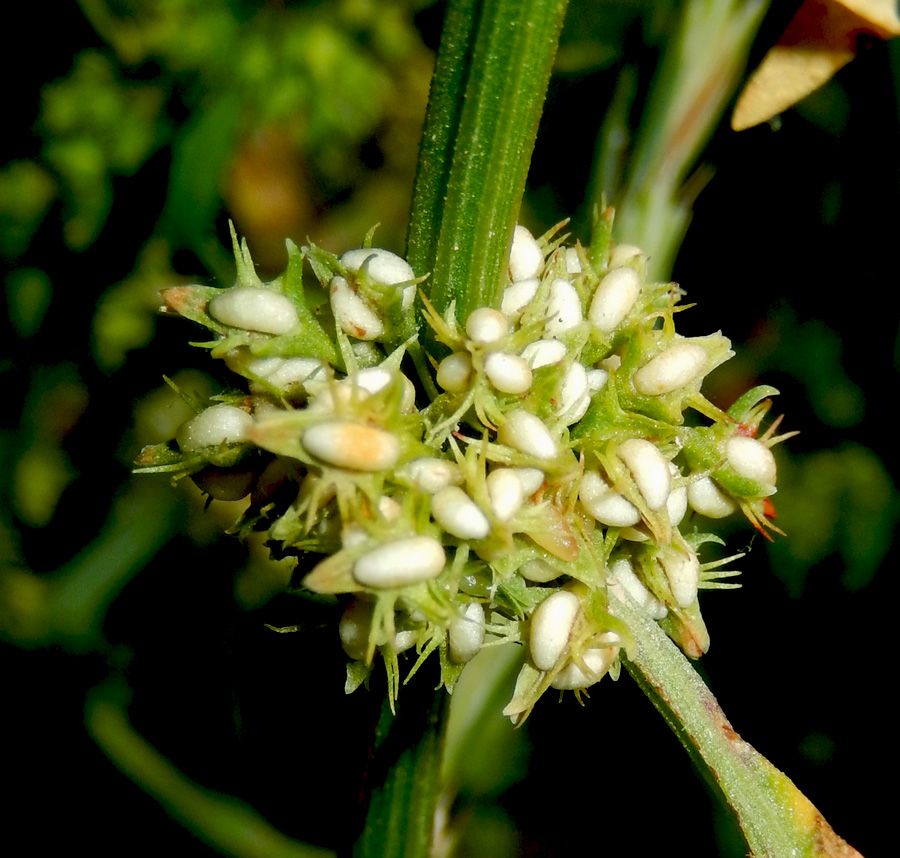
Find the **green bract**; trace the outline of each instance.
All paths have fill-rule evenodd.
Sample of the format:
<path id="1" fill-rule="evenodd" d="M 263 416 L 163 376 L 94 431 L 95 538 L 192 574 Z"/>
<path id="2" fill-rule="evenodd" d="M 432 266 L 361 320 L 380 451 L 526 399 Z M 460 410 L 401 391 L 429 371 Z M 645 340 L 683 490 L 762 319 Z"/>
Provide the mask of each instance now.
<path id="1" fill-rule="evenodd" d="M 611 244 L 598 251 L 565 245 L 552 231 L 538 240 L 518 226 L 500 307 L 480 307 L 458 320 L 453 304 L 441 317 L 423 296 L 418 317 L 412 301 L 423 279 L 395 254 L 368 246 L 337 257 L 316 247 L 289 247 L 289 269 L 272 283 L 258 281 L 246 245 L 235 245 L 239 282 L 230 290 L 181 286 L 164 294 L 167 309 L 200 323 L 217 335 L 207 346 L 244 380 L 179 431 L 180 451 L 167 444 L 145 449 L 139 463 L 144 470 L 191 474 L 202 488 L 232 476 L 220 497 L 244 493 L 250 501 L 234 531 L 264 530 L 273 552 L 297 558 L 301 586 L 347 600 L 338 640 L 349 656 L 347 690 L 363 683 L 377 658 L 385 662 L 394 696 L 400 685 L 400 652 L 415 650 L 408 676 L 436 652 L 448 691 L 480 647 L 522 640 L 525 658 L 507 714 L 519 724 L 548 687 L 581 693 L 607 673 L 619 675 L 619 652 L 634 646 L 628 627 L 611 615 L 610 599 L 634 601 L 692 657 L 702 655 L 710 643 L 697 601 L 700 588 L 736 586 L 717 580 L 737 573 L 720 570 L 728 560 L 701 563 L 701 546 L 717 539 L 696 531 L 698 511 L 718 517 L 740 507 L 757 529 L 769 528 L 767 498 L 775 492 L 774 427 L 757 435 L 775 389 L 756 387 L 723 413 L 700 393 L 704 377 L 733 354 L 721 333 L 685 339 L 675 331 L 675 311 L 684 292 L 674 284 L 646 283 L 643 256 L 633 247 Z M 416 317 L 431 327 L 433 373 L 415 383 L 406 373 L 407 349 L 419 347 Z M 325 293 L 310 301 L 300 273 L 306 258 Z"/>

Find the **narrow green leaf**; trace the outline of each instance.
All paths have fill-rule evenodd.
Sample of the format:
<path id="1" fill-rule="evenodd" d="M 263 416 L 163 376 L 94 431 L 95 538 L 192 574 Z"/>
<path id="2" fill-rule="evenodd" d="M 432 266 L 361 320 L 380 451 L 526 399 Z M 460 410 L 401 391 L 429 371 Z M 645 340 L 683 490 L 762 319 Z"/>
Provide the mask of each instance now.
<path id="1" fill-rule="evenodd" d="M 627 623 L 638 644 L 634 659 L 624 661 L 626 668 L 660 712 L 700 769 L 721 792 L 735 813 L 753 856 L 776 858 L 859 858 L 859 853 L 837 836 L 819 812 L 790 780 L 735 732 L 712 694 L 687 660 L 658 625 L 632 603 L 626 604 L 611 600 L 612 612 Z"/>

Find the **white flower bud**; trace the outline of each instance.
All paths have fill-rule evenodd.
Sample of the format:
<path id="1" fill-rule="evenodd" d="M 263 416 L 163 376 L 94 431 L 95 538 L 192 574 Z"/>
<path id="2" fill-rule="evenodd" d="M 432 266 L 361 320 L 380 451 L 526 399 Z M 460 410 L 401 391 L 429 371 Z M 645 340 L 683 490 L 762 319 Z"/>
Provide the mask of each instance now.
<path id="1" fill-rule="evenodd" d="M 522 481 L 512 468 L 498 468 L 487 474 L 486 485 L 492 511 L 498 520 L 505 522 L 510 520 L 520 509 L 525 499 L 525 495 Z"/>
<path id="2" fill-rule="evenodd" d="M 552 669 L 565 650 L 571 633 L 580 612 L 580 601 L 574 593 L 566 590 L 560 590 L 555 592 L 539 604 L 532 615 L 529 643 L 532 660 L 539 670 L 548 671 Z"/>
<path id="3" fill-rule="evenodd" d="M 682 521 L 687 510 L 688 502 L 688 491 L 686 486 L 679 486 L 672 489 L 666 502 L 666 509 L 671 526 L 677 526 Z"/>
<path id="4" fill-rule="evenodd" d="M 400 445 L 398 438 L 390 432 L 363 424 L 338 420 L 318 423 L 307 428 L 302 435 L 302 442 L 307 451 L 328 464 L 344 469 L 360 471 L 378 471 L 393 467 L 399 459 Z"/>
<path id="5" fill-rule="evenodd" d="M 385 331 L 384 323 L 378 315 L 359 294 L 355 292 L 346 279 L 336 275 L 330 282 L 330 299 L 333 314 L 336 322 L 343 332 L 358 339 L 365 340 L 373 340 L 383 335 Z"/>
<path id="6" fill-rule="evenodd" d="M 630 471 L 640 493 L 651 510 L 661 509 L 667 501 L 671 487 L 671 475 L 668 462 L 659 450 L 652 442 L 641 439 L 629 439 L 618 446 L 616 450 L 617 455 Z"/>
<path id="7" fill-rule="evenodd" d="M 372 280 L 385 285 L 397 285 L 415 279 L 414 271 L 406 260 L 388 250 L 377 248 L 361 248 L 345 252 L 340 258 L 341 263 L 347 268 L 353 271 L 359 271 L 366 262 L 365 268 Z"/>
<path id="8" fill-rule="evenodd" d="M 638 370 L 633 377 L 634 388 L 640 393 L 647 396 L 663 395 L 683 387 L 694 381 L 702 375 L 709 361 L 706 349 L 695 343 L 681 341 L 673 344 Z"/>
<path id="9" fill-rule="evenodd" d="M 392 371 L 383 366 L 375 366 L 362 369 L 347 377 L 341 384 L 352 384 L 371 394 L 378 393 L 389 385 L 393 378 Z M 400 405 L 400 412 L 407 413 L 415 409 L 415 387 L 409 378 L 401 373 L 401 382 L 403 389 Z"/>
<path id="10" fill-rule="evenodd" d="M 459 486 L 449 486 L 438 491 L 432 498 L 432 514 L 436 522 L 449 533 L 461 539 L 484 539 L 490 532 L 490 523 L 487 517 L 474 501 Z"/>
<path id="11" fill-rule="evenodd" d="M 725 445 L 726 460 L 738 475 L 744 478 L 769 485 L 774 486 L 776 481 L 776 462 L 770 449 L 757 439 L 740 435 L 735 435 L 728 439 Z"/>
<path id="12" fill-rule="evenodd" d="M 490 308 L 482 307 L 472 312 L 467 319 L 465 328 L 468 338 L 476 343 L 487 344 L 495 342 L 505 336 L 508 332 L 508 321 L 501 311 Z"/>
<path id="13" fill-rule="evenodd" d="M 413 280 L 416 274 L 406 260 L 387 250 L 378 248 L 363 248 L 345 252 L 339 260 L 350 270 L 359 271 L 366 262 L 366 269 L 371 279 L 384 285 L 397 285 Z M 404 311 L 408 311 L 414 303 L 416 291 L 416 283 L 410 283 L 402 289 L 401 306 Z"/>
<path id="14" fill-rule="evenodd" d="M 727 497 L 710 477 L 705 477 L 700 480 L 690 483 L 687 488 L 689 505 L 698 513 L 711 518 L 723 518 L 734 512 L 737 507 L 734 501 Z"/>
<path id="15" fill-rule="evenodd" d="M 696 554 L 692 551 L 686 554 L 682 551 L 674 548 L 669 548 L 662 551 L 659 557 L 659 561 L 667 578 L 675 602 L 681 607 L 688 607 L 693 603 L 697 596 L 699 581 L 700 564 Z"/>
<path id="16" fill-rule="evenodd" d="M 362 585 L 377 588 L 397 588 L 435 578 L 441 573 L 446 562 L 446 555 L 440 543 L 432 537 L 417 535 L 387 542 L 358 558 L 353 567 L 352 572 L 354 579 Z"/>
<path id="17" fill-rule="evenodd" d="M 579 421 L 586 413 L 590 403 L 591 394 L 588 383 L 587 371 L 581 362 L 575 361 L 567 369 L 560 387 L 559 403 L 557 412 L 567 425 L 571 425 Z"/>
<path id="18" fill-rule="evenodd" d="M 603 647 L 593 647 L 585 650 L 581 655 L 582 661 L 590 673 L 586 674 L 574 661 L 570 661 L 554 678 L 551 683 L 551 687 L 560 690 L 577 690 L 589 687 L 597 682 L 607 673 L 617 656 L 619 646 Z"/>
<path id="19" fill-rule="evenodd" d="M 400 475 L 408 478 L 426 493 L 433 494 L 449 486 L 463 484 L 463 475 L 458 465 L 454 462 L 444 459 L 423 457 L 410 461 L 403 467 Z"/>
<path id="20" fill-rule="evenodd" d="M 596 368 L 587 371 L 587 380 L 591 395 L 602 389 L 606 384 L 609 378 L 609 373 L 606 369 Z"/>
<path id="21" fill-rule="evenodd" d="M 544 261 L 543 253 L 538 243 L 527 229 L 521 225 L 517 225 L 514 231 L 509 260 L 509 271 L 511 281 L 515 282 L 531 278 L 537 277 L 542 269 Z"/>
<path id="22" fill-rule="evenodd" d="M 624 601 L 626 592 L 652 619 L 663 619 L 667 613 L 666 607 L 650 593 L 635 573 L 630 561 L 621 557 L 609 566 L 608 588 L 620 601 Z M 617 591 L 617 584 L 621 591 Z"/>
<path id="23" fill-rule="evenodd" d="M 556 279 L 551 283 L 547 313 L 549 317 L 544 329 L 545 337 L 553 338 L 577 326 L 583 319 L 583 313 L 580 296 L 575 288 L 569 281 L 562 279 Z"/>
<path id="24" fill-rule="evenodd" d="M 542 460 L 548 460 L 556 457 L 558 450 L 557 443 L 542 420 L 535 415 L 523 409 L 516 409 L 506 414 L 503 421 L 498 430 L 497 438 L 500 443 Z"/>
<path id="25" fill-rule="evenodd" d="M 531 387 L 532 379 L 532 370 L 528 363 L 521 357 L 501 352 L 493 352 L 486 357 L 484 364 L 485 373 L 492 385 L 500 392 L 512 394 L 519 394 L 524 393 Z"/>
<path id="26" fill-rule="evenodd" d="M 588 317 L 591 323 L 601 332 L 611 332 L 621 324 L 634 305 L 640 292 L 641 284 L 639 274 L 633 268 L 617 268 L 606 275 L 600 282 L 594 294 L 590 307 Z"/>
<path id="27" fill-rule="evenodd" d="M 517 477 L 522 485 L 524 496 L 529 497 L 535 494 L 542 486 L 545 478 L 544 472 L 536 468 L 521 467 L 509 468 Z"/>
<path id="28" fill-rule="evenodd" d="M 468 352 L 455 352 L 442 360 L 438 367 L 436 378 L 437 383 L 444 389 L 451 393 L 461 392 L 468 387 L 473 372 L 471 357 Z"/>
<path id="29" fill-rule="evenodd" d="M 450 622 L 448 630 L 449 647 L 451 659 L 458 663 L 467 663 L 480 651 L 485 637 L 485 614 L 482 605 L 477 602 L 471 602 L 466 607 L 461 616 L 457 616 Z"/>
<path id="30" fill-rule="evenodd" d="M 248 432 L 254 423 L 253 418 L 240 408 L 226 404 L 219 404 L 210 407 L 182 425 L 176 433 L 176 440 L 181 450 L 188 452 L 225 443 L 240 443 L 246 440 Z"/>
<path id="31" fill-rule="evenodd" d="M 357 598 L 348 604 L 339 622 L 338 629 L 342 646 L 346 654 L 353 660 L 362 661 L 366 660 L 373 616 L 373 603 L 368 599 Z M 376 641 L 376 645 L 385 644 L 386 640 Z"/>
<path id="32" fill-rule="evenodd" d="M 539 287 L 540 281 L 536 278 L 529 278 L 512 284 L 503 291 L 501 302 L 501 312 L 510 319 L 516 319 L 533 299 Z"/>
<path id="33" fill-rule="evenodd" d="M 582 273 L 582 267 L 577 248 L 573 247 L 565 248 L 565 254 L 566 272 L 570 275 L 577 275 Z"/>
<path id="34" fill-rule="evenodd" d="M 641 249 L 635 245 L 620 243 L 615 243 L 611 251 L 609 261 L 609 268 L 612 269 L 618 268 L 626 264 L 631 260 L 635 258 L 643 255 Z"/>
<path id="35" fill-rule="evenodd" d="M 539 557 L 526 562 L 518 570 L 519 574 L 527 580 L 537 583 L 546 583 L 559 577 L 562 573 L 547 562 Z"/>
<path id="36" fill-rule="evenodd" d="M 380 514 L 388 521 L 397 521 L 400 517 L 402 512 L 402 508 L 398 502 L 392 497 L 388 496 L 381 496 L 377 503 L 377 508 Z"/>
<path id="37" fill-rule="evenodd" d="M 627 527 L 637 524 L 641 519 L 639 510 L 619 493 L 614 491 L 598 473 L 593 471 L 588 471 L 583 474 L 579 490 L 579 498 L 586 511 L 598 521 L 609 526 L 618 527 Z"/>
<path id="38" fill-rule="evenodd" d="M 531 343 L 523 349 L 521 355 L 530 365 L 534 369 L 559 363 L 566 356 L 566 347 L 564 343 L 558 340 L 542 339 Z"/>
<path id="39" fill-rule="evenodd" d="M 215 296 L 209 303 L 208 311 L 211 316 L 223 324 L 242 329 L 273 334 L 285 334 L 295 329 L 299 323 L 298 313 L 292 302 L 283 294 L 272 290 L 253 287 L 233 287 Z"/>
<path id="40" fill-rule="evenodd" d="M 400 630 L 395 632 L 394 639 L 391 643 L 391 649 L 396 653 L 400 653 L 405 651 L 415 645 L 418 639 L 419 633 L 414 630 Z"/>
<path id="41" fill-rule="evenodd" d="M 323 381 L 326 376 L 326 366 L 320 359 L 305 357 L 280 358 L 274 357 L 253 360 L 247 366 L 248 371 L 275 387 L 287 389 L 296 386 L 304 385 L 308 382 Z"/>

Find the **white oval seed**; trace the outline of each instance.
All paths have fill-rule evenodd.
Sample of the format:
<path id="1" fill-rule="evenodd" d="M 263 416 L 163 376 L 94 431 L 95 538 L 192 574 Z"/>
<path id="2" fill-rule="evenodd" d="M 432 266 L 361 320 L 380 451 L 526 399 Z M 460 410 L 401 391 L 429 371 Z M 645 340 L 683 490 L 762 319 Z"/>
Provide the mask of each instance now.
<path id="1" fill-rule="evenodd" d="M 652 359 L 633 375 L 634 388 L 640 393 L 648 396 L 663 395 L 688 385 L 702 375 L 708 363 L 708 354 L 699 344 L 687 342 L 677 342 Z"/>
<path id="2" fill-rule="evenodd" d="M 210 407 L 182 425 L 177 431 L 176 438 L 179 448 L 184 451 L 193 451 L 226 443 L 240 443 L 246 440 L 248 432 L 254 423 L 253 418 L 243 410 L 231 405 L 219 404 Z"/>
<path id="3" fill-rule="evenodd" d="M 500 443 L 539 459 L 546 460 L 554 458 L 558 452 L 557 444 L 549 430 L 539 417 L 523 409 L 516 409 L 506 414 L 504 421 L 499 427 L 497 437 Z"/>
<path id="4" fill-rule="evenodd" d="M 519 477 L 511 468 L 497 468 L 488 474 L 486 480 L 486 486 L 492 510 L 497 519 L 504 522 L 509 521 L 521 507 L 525 498 L 523 484 Z"/>
<path id="5" fill-rule="evenodd" d="M 774 456 L 769 448 L 757 439 L 740 435 L 735 435 L 728 439 L 725 446 L 726 459 L 729 464 L 739 476 L 762 483 L 775 486 L 777 470 Z"/>
<path id="6" fill-rule="evenodd" d="M 538 243 L 527 229 L 520 225 L 516 225 L 513 236 L 509 259 L 509 272 L 511 281 L 515 282 L 531 278 L 537 277 L 542 269 L 544 260 L 543 253 Z"/>
<path id="7" fill-rule="evenodd" d="M 484 513 L 470 497 L 459 486 L 449 486 L 438 491 L 432 498 L 432 514 L 436 522 L 448 532 L 458 538 L 475 540 L 484 538 L 490 533 L 490 522 Z"/>
<path id="8" fill-rule="evenodd" d="M 675 602 L 681 607 L 688 607 L 693 603 L 697 596 L 699 581 L 700 564 L 696 554 L 692 551 L 687 554 L 676 549 L 671 548 L 660 553 L 659 561 L 668 581 Z"/>
<path id="9" fill-rule="evenodd" d="M 565 589 L 555 592 L 538 605 L 532 617 L 529 643 L 532 660 L 538 669 L 544 671 L 551 670 L 563 653 L 568 643 L 569 637 L 580 612 L 580 602 L 575 594 Z"/>
<path id="10" fill-rule="evenodd" d="M 590 321 L 601 332 L 611 332 L 621 324 L 634 305 L 640 292 L 641 284 L 639 275 L 633 268 L 617 268 L 606 275 L 600 282 L 593 296 L 588 315 Z"/>
<path id="11" fill-rule="evenodd" d="M 636 524 L 642 519 L 639 510 L 619 493 L 614 491 L 597 472 L 588 471 L 583 474 L 579 490 L 579 498 L 586 511 L 600 523 L 615 527 L 628 527 Z"/>
<path id="12" fill-rule="evenodd" d="M 566 347 L 564 343 L 558 340 L 542 339 L 531 343 L 523 349 L 521 355 L 530 365 L 533 370 L 558 363 L 566 356 Z"/>
<path id="13" fill-rule="evenodd" d="M 223 324 L 242 329 L 274 334 L 285 334 L 295 329 L 299 323 L 299 319 L 296 308 L 287 296 L 271 290 L 254 287 L 234 287 L 215 296 L 209 303 L 208 311 L 211 316 Z"/>
<path id="14" fill-rule="evenodd" d="M 343 332 L 360 340 L 373 340 L 383 335 L 385 331 L 384 323 L 377 314 L 360 295 L 356 293 L 345 278 L 336 275 L 330 283 L 330 298 L 332 310 L 335 320 Z"/>
<path id="15" fill-rule="evenodd" d="M 641 439 L 630 439 L 617 446 L 616 454 L 629 469 L 640 493 L 651 510 L 661 509 L 667 501 L 671 487 L 671 475 L 668 461 L 652 442 Z"/>
<path id="16" fill-rule="evenodd" d="M 463 475 L 458 465 L 454 462 L 447 460 L 435 458 L 423 457 L 408 462 L 403 469 L 403 474 L 413 481 L 422 491 L 433 494 L 451 485 L 460 485 L 463 481 Z"/>
<path id="17" fill-rule="evenodd" d="M 471 602 L 466 607 L 462 614 L 451 621 L 448 629 L 449 649 L 452 660 L 458 663 L 467 663 L 480 651 L 485 635 L 485 615 L 481 603 Z"/>
<path id="18" fill-rule="evenodd" d="M 490 308 L 482 307 L 472 312 L 466 322 L 466 331 L 468 338 L 477 343 L 486 344 L 496 342 L 508 333 L 508 321 L 501 311 Z"/>
<path id="19" fill-rule="evenodd" d="M 306 428 L 302 436 L 302 442 L 307 451 L 328 464 L 341 468 L 360 471 L 377 471 L 393 467 L 398 461 L 400 453 L 400 442 L 394 434 L 368 425 L 345 421 L 326 421 Z"/>
<path id="20" fill-rule="evenodd" d="M 493 352 L 487 356 L 484 362 L 485 373 L 493 386 L 500 392 L 512 394 L 520 394 L 525 392 L 531 387 L 532 379 L 532 369 L 522 357 L 501 352 Z"/>
<path id="21" fill-rule="evenodd" d="M 583 313 L 580 296 L 575 288 L 569 281 L 562 279 L 556 279 L 551 283 L 547 313 L 549 317 L 544 329 L 545 337 L 554 338 L 578 325 L 583 319 Z"/>
<path id="22" fill-rule="evenodd" d="M 472 373 L 472 364 L 471 357 L 468 352 L 455 352 L 442 360 L 439 365 L 436 376 L 436 381 L 444 389 L 452 393 L 464 391 L 468 386 Z"/>
<path id="23" fill-rule="evenodd" d="M 446 555 L 440 543 L 432 537 L 417 535 L 387 542 L 358 558 L 353 567 L 352 573 L 355 580 L 362 585 L 377 588 L 394 588 L 436 578 L 443 569 L 446 562 Z"/>
<path id="24" fill-rule="evenodd" d="M 702 515 L 712 518 L 723 518 L 734 512 L 737 507 L 734 501 L 727 497 L 710 477 L 705 477 L 700 480 L 690 483 L 688 487 L 688 501 L 692 509 Z"/>
<path id="25" fill-rule="evenodd" d="M 617 656 L 619 647 L 614 646 L 599 648 L 595 647 L 585 650 L 581 656 L 583 663 L 590 673 L 586 674 L 575 662 L 571 661 L 555 676 L 551 683 L 551 687 L 558 690 L 575 690 L 587 688 L 599 681 L 607 672 Z"/>

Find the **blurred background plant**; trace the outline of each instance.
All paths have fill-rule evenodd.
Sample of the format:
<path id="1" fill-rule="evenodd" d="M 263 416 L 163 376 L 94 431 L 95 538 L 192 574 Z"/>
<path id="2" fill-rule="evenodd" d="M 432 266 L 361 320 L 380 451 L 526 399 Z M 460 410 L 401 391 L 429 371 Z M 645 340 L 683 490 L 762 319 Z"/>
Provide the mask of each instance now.
<path id="1" fill-rule="evenodd" d="M 20 95 L 8 106 L 0 184 L 0 250 L 8 311 L 0 366 L 10 402 L 0 435 L 3 474 L 0 528 L 0 621 L 6 669 L 7 814 L 38 855 L 82 839 L 99 855 L 117 853 L 139 838 L 145 852 L 176 844 L 183 855 L 252 854 L 240 831 L 265 840 L 273 854 L 306 854 L 279 834 L 334 849 L 355 799 L 351 772 L 368 739 L 355 728 L 374 704 L 361 695 L 343 697 L 343 654 L 331 624 L 280 637 L 264 627 L 301 623 L 310 606 L 284 593 L 290 569 L 219 534 L 237 515 L 220 501 L 208 506 L 184 479 L 175 493 L 163 480 L 129 477 L 130 463 L 143 444 L 163 441 L 189 415 L 161 374 L 204 396 L 224 384 L 174 321 L 156 319 L 160 288 L 191 280 L 230 282 L 229 216 L 267 275 L 282 269 L 285 236 L 339 251 L 356 244 L 377 219 L 379 243 L 402 253 L 422 117 L 444 9 L 442 3 L 341 1 L 310 3 L 173 0 L 151 3 L 84 0 L 52 11 L 57 48 L 3 59 Z M 715 645 L 699 666 L 738 730 L 797 782 L 839 832 L 865 854 L 888 839 L 888 795 L 874 784 L 886 661 L 880 644 L 890 604 L 886 569 L 898 558 L 894 392 L 900 352 L 890 253 L 900 225 L 899 43 L 863 36 L 858 58 L 780 119 L 736 135 L 723 119 L 748 51 L 752 68 L 783 31 L 798 4 L 690 4 L 572 0 L 539 136 L 521 220 L 539 232 L 574 212 L 574 234 L 587 240 L 590 208 L 602 195 L 618 206 L 618 236 L 650 251 L 657 277 L 673 276 L 700 305 L 683 318 L 688 336 L 720 328 L 737 343 L 737 357 L 712 377 L 709 398 L 726 404 L 758 378 L 782 389 L 781 406 L 802 435 L 781 451 L 777 522 L 789 535 L 770 546 L 753 543 L 739 595 L 709 597 L 707 618 Z M 498 714 L 509 689 L 497 689 L 496 720 L 478 725 L 475 745 L 450 738 L 460 855 L 570 854 L 602 807 L 605 843 L 632 838 L 654 820 L 646 851 L 686 833 L 696 854 L 743 855 L 743 846 L 637 688 L 625 681 L 598 690 L 584 712 L 570 701 L 544 707 L 515 734 Z M 46 28 L 45 11 L 24 8 L 16 27 L 23 39 Z M 645 788 L 649 770 L 668 773 L 651 810 Z M 602 773 L 579 762 L 596 746 Z M 598 729 L 622 742 L 597 746 Z"/>

